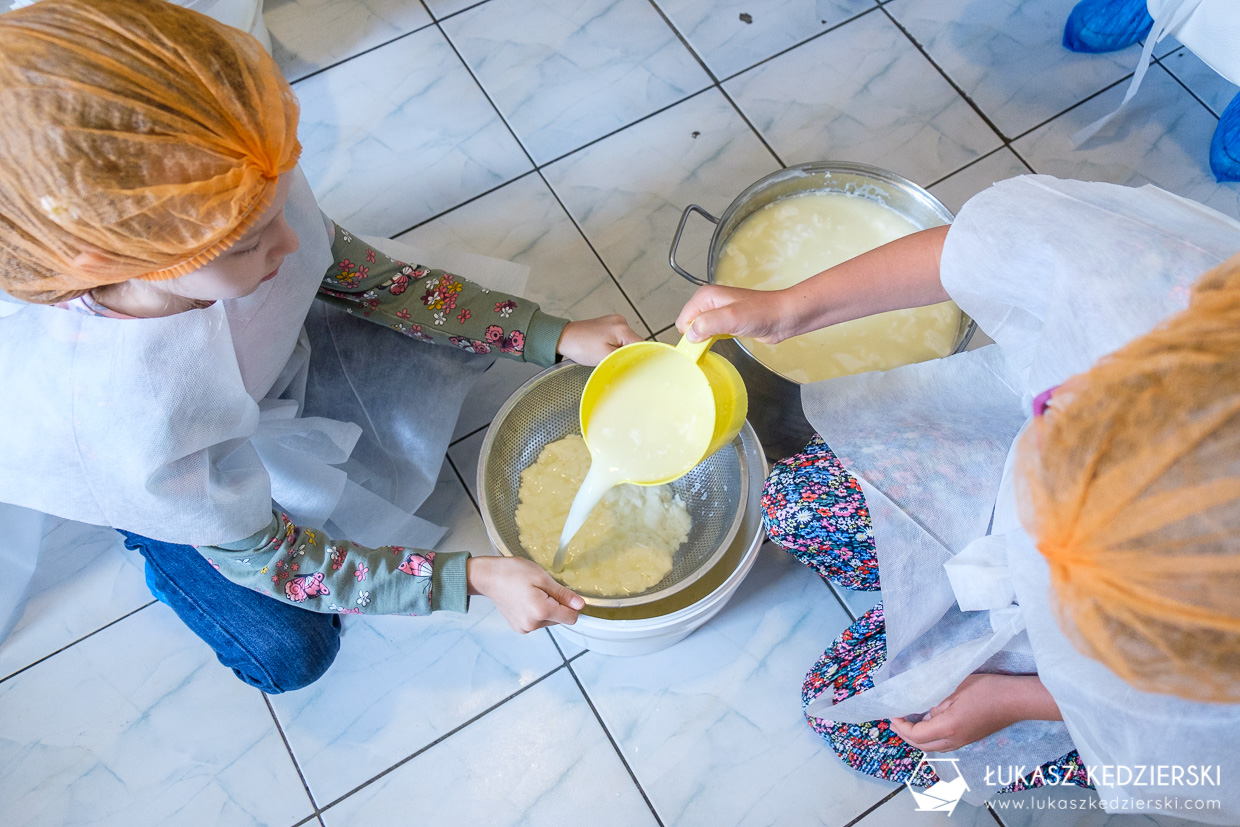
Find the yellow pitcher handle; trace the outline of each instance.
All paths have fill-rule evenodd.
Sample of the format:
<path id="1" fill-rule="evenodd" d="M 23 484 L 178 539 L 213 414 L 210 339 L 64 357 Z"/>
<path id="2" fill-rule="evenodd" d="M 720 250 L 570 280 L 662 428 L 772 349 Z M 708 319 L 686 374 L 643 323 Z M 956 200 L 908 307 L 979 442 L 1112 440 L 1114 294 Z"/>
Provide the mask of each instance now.
<path id="1" fill-rule="evenodd" d="M 695 362 L 700 362 L 702 357 L 713 345 L 717 341 L 724 338 L 733 338 L 725 334 L 718 334 L 696 343 L 688 341 L 687 336 L 682 336 L 675 348 Z"/>
<path id="2" fill-rule="evenodd" d="M 724 334 L 709 337 L 701 342 L 693 343 L 683 336 L 676 346 L 677 350 L 696 362 L 710 383 L 715 405 L 715 425 L 710 446 L 704 456 L 708 456 L 734 439 L 745 421 L 748 407 L 747 393 L 741 377 L 734 366 L 721 356 L 708 352 L 712 345 L 720 339 L 733 337 Z"/>

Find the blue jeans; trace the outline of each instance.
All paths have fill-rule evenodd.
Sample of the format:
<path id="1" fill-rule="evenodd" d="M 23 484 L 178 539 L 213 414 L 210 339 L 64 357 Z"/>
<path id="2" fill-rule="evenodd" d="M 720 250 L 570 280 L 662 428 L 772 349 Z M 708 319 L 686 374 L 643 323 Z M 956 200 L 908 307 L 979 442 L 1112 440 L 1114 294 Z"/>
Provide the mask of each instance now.
<path id="1" fill-rule="evenodd" d="M 155 596 L 170 607 L 196 635 L 212 647 L 221 663 L 232 669 L 239 679 L 272 695 L 305 687 L 320 677 L 330 666 L 339 650 L 340 620 L 338 615 L 312 612 L 286 603 L 226 580 L 194 547 L 167 543 L 122 531 L 127 547 L 138 551 L 145 557 L 147 582 Z"/>

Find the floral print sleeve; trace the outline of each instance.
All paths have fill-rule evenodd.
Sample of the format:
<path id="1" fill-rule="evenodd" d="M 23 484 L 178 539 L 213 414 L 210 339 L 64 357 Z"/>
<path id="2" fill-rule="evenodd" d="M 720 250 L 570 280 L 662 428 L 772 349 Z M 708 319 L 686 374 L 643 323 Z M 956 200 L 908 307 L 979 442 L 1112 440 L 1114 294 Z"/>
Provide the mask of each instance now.
<path id="1" fill-rule="evenodd" d="M 284 514 L 276 512 L 269 526 L 246 540 L 219 546 L 199 547 L 199 552 L 229 580 L 310 611 L 350 614 L 398 614 L 420 616 L 439 610 L 466 611 L 468 607 L 466 576 L 467 552 L 438 552 L 393 546 L 372 549 L 347 541 L 332 540 L 320 530 L 298 527 Z"/>
<path id="2" fill-rule="evenodd" d="M 392 259 L 337 225 L 332 247 L 334 262 L 326 274 L 319 291 L 319 299 L 389 327 L 414 339 L 457 347 L 478 354 L 493 354 L 546 366 L 555 362 L 555 349 L 567 320 L 544 314 L 535 302 L 485 289 L 449 272 Z"/>

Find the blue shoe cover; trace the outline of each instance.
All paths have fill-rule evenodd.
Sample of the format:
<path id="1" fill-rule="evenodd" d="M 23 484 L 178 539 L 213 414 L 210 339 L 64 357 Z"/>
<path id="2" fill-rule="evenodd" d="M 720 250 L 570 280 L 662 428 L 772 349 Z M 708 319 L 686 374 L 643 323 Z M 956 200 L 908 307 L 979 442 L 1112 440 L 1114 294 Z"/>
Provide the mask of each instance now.
<path id="1" fill-rule="evenodd" d="M 1081 0 L 1071 12 L 1066 23 L 1063 38 L 1063 46 L 1069 50 L 1082 53 L 1099 53 L 1120 50 L 1138 42 L 1152 29 L 1153 21 L 1148 12 L 1146 0 Z"/>
<path id="2" fill-rule="evenodd" d="M 1224 111 L 1212 139 L 1209 157 L 1210 167 L 1216 178 L 1220 183 L 1240 181 L 1240 95 L 1236 95 Z"/>

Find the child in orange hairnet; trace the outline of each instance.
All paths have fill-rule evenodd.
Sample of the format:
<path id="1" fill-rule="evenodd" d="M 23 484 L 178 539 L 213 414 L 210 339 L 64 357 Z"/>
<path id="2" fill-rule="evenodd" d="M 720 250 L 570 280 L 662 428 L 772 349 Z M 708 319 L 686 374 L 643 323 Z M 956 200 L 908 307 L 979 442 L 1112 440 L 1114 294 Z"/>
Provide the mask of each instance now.
<path id="1" fill-rule="evenodd" d="M 883 311 L 955 300 L 997 344 L 926 363 L 803 386 L 804 411 L 819 432 L 802 453 L 778 463 L 763 490 L 768 535 L 826 579 L 847 589 L 882 591 L 882 601 L 845 630 L 811 670 L 802 689 L 807 721 L 850 766 L 869 774 L 930 789 L 919 803 L 943 809 L 1032 786 L 1072 784 L 1097 788 L 1108 812 L 1160 810 L 1227 825 L 1240 820 L 1240 793 L 1227 780 L 1239 769 L 1232 746 L 1240 735 L 1240 300 L 1240 222 L 1150 186 L 1139 189 L 1030 176 L 1003 181 L 969 201 L 953 225 L 914 233 L 778 292 L 705 286 L 685 305 L 677 325 L 693 339 L 723 333 L 776 343 L 805 331 Z"/>
<path id="2" fill-rule="evenodd" d="M 409 547 L 443 532 L 410 515 L 432 489 L 461 403 L 474 377 L 497 355 L 548 366 L 561 355 L 588 365 L 638 337 L 619 315 L 572 323 L 543 313 L 533 301 L 487 289 L 425 264 L 401 260 L 324 219 L 297 167 L 297 101 L 270 57 L 253 37 L 161 0 L 46 0 L 0 18 L 0 277 L 0 359 L 7 389 L 0 404 L 0 503 L 118 529 L 146 559 L 148 584 L 243 680 L 270 693 L 305 687 L 328 668 L 339 646 L 340 613 L 425 615 L 438 610 L 466 611 L 470 593 L 488 596 L 518 633 L 574 620 L 584 602 L 529 561 Z"/>

